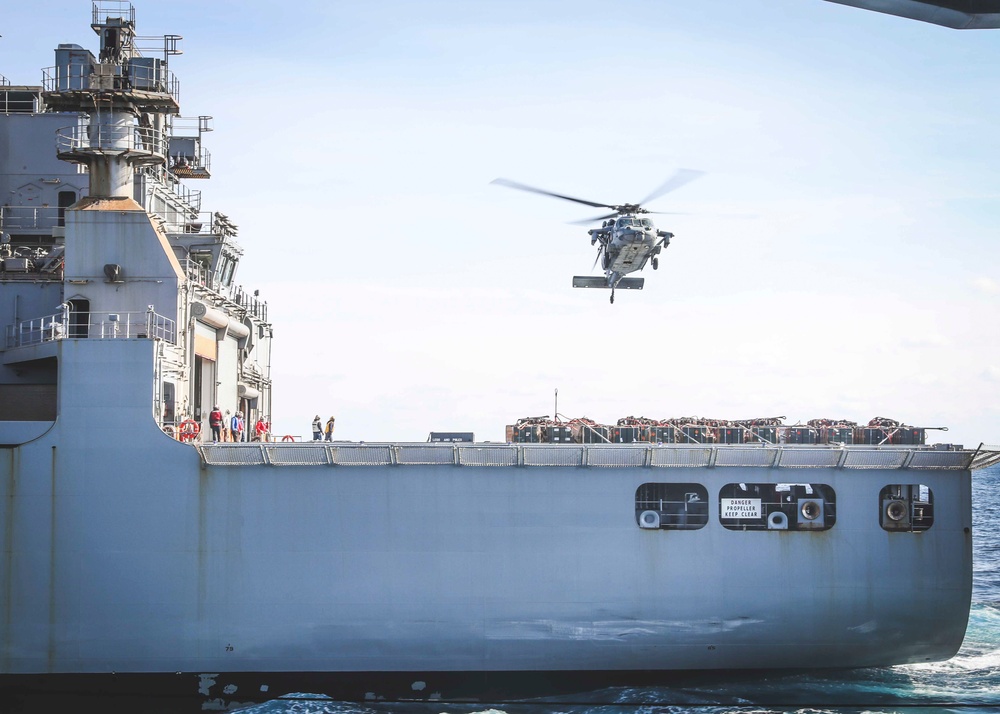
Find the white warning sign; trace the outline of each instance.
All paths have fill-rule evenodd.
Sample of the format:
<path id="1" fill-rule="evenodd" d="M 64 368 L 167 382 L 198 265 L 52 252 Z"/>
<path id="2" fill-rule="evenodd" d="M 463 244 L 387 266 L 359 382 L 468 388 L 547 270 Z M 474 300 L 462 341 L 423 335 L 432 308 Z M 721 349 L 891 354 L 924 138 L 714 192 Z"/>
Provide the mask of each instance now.
<path id="1" fill-rule="evenodd" d="M 761 516 L 761 499 L 747 498 L 721 498 L 721 518 L 750 518 L 759 519 Z"/>

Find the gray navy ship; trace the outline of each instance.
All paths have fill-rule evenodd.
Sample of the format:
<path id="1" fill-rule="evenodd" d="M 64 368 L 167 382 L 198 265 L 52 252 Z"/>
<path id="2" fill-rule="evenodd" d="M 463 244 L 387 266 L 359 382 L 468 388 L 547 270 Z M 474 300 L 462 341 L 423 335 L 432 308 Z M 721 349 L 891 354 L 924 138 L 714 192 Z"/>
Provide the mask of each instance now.
<path id="1" fill-rule="evenodd" d="M 243 253 L 234 221 L 203 206 L 198 185 L 212 176 L 205 139 L 211 117 L 180 117 L 177 80 L 171 69 L 179 37 L 142 40 L 128 2 L 95 2 L 91 21 L 99 49 L 60 43 L 40 85 L 0 84 L 0 323 L 0 685 L 7 696 L 97 691 L 130 694 L 172 693 L 213 709 L 293 691 L 314 691 L 345 699 L 487 699 L 527 682 L 656 682 L 677 672 L 882 666 L 943 660 L 957 653 L 967 627 L 972 583 L 971 471 L 1000 461 L 1000 451 L 927 442 L 925 430 L 888 423 L 874 427 L 631 422 L 614 426 L 529 423 L 512 426 L 508 442 L 434 441 L 423 443 L 212 443 L 207 419 L 214 407 L 251 425 L 271 413 L 271 325 L 264 300 L 234 280 Z"/>

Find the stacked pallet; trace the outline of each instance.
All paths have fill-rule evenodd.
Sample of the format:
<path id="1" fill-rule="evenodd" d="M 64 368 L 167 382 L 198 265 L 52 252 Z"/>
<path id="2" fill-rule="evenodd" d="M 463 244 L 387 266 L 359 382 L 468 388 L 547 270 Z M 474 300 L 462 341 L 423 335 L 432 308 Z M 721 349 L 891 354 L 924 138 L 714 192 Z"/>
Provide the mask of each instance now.
<path id="1" fill-rule="evenodd" d="M 784 425 L 784 416 L 735 420 L 715 419 L 691 416 L 656 419 L 640 416 L 621 417 L 614 425 L 599 423 L 584 416 L 566 421 L 541 416 L 523 418 L 506 427 L 507 443 L 596 444 L 652 443 L 657 444 L 836 444 L 909 445 L 925 443 L 927 429 L 907 425 L 892 419 L 876 417 L 863 426 L 846 419 L 812 419 L 804 424 Z"/>

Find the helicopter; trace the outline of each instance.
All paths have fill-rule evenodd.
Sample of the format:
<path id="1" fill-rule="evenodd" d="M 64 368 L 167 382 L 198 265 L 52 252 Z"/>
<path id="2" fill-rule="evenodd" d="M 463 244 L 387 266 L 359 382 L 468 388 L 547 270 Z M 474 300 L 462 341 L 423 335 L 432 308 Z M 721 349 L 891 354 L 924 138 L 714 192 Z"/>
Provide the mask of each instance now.
<path id="1" fill-rule="evenodd" d="M 643 205 L 698 178 L 704 172 L 682 168 L 640 202 L 615 205 L 580 199 L 500 178 L 490 182 L 506 187 L 540 194 L 599 208 L 612 209 L 612 213 L 571 223 L 575 225 L 584 225 L 601 221 L 601 228 L 590 228 L 591 245 L 599 246 L 594 268 L 600 262 L 605 276 L 573 276 L 573 288 L 599 288 L 611 290 L 610 301 L 613 305 L 615 289 L 642 290 L 645 278 L 638 277 L 628 278 L 627 274 L 642 270 L 648 262 L 654 270 L 658 269 L 658 256 L 670 243 L 673 233 L 657 229 L 649 218 L 639 217 L 645 214 L 666 214 L 674 212 L 648 211 Z"/>

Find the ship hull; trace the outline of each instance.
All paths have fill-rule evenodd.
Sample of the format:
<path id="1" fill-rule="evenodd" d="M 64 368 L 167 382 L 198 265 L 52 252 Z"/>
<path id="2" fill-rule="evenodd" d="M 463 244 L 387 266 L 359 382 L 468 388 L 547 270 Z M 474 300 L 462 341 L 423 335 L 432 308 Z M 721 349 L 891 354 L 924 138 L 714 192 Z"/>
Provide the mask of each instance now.
<path id="1" fill-rule="evenodd" d="M 684 693 L 710 692 L 718 705 L 746 706 L 750 690 L 754 705 L 778 707 L 817 705 L 814 689 L 801 700 L 787 688 L 759 688 L 760 682 L 802 681 L 802 677 L 822 678 L 825 671 L 798 669 L 789 670 L 559 671 L 485 672 L 481 671 L 345 672 L 188 672 L 135 674 L 120 673 L 0 676 L 0 710 L 28 714 L 80 709 L 84 706 L 108 713 L 179 714 L 183 712 L 220 711 L 278 699 L 350 702 L 398 702 L 417 707 L 414 711 L 440 712 L 440 703 L 461 704 L 471 702 L 498 704 L 549 701 L 565 705 L 605 703 L 621 706 L 650 705 L 650 687 L 659 689 L 657 706 L 671 702 L 661 697 L 685 698 Z M 882 698 L 887 706 L 895 703 L 891 696 L 880 697 L 868 692 L 833 692 L 822 700 L 825 706 L 866 708 Z"/>
<path id="2" fill-rule="evenodd" d="M 481 473 L 476 469 L 434 468 L 326 470 L 228 469 L 224 472 L 166 461 L 161 473 L 151 466 L 103 464 L 107 479 L 61 477 L 56 493 L 21 497 L 39 502 L 14 514 L 19 539 L 38 546 L 13 552 L 7 567 L 14 588 L 5 665 L 14 672 L 309 671 L 737 669 L 751 667 L 857 667 L 945 659 L 956 652 L 964 634 L 969 597 L 960 556 L 966 539 L 959 528 L 948 534 L 942 507 L 933 530 L 900 547 L 900 536 L 859 527 L 849 517 L 851 485 L 839 487 L 841 523 L 824 533 L 646 532 L 636 527 L 631 507 L 639 474 L 537 470 Z M 733 480 L 722 473 L 700 478 L 707 488 Z M 53 501 L 55 520 L 44 518 Z"/>
<path id="3" fill-rule="evenodd" d="M 109 410 L 105 385 L 73 382 L 96 369 L 63 370 L 60 418 L 39 439 L 0 450 L 4 557 L 0 564 L 5 625 L 0 664 L 5 675 L 190 673 L 189 686 L 202 674 L 274 673 L 401 674 L 434 694 L 433 673 L 471 683 L 504 673 L 642 672 L 876 666 L 947 659 L 957 651 L 965 634 L 971 595 L 971 483 L 969 470 L 721 467 L 461 466 L 450 464 L 281 466 L 239 462 L 261 445 L 206 447 L 233 456 L 220 462 L 161 433 L 149 418 L 144 362 L 152 357 L 150 340 L 65 342 L 60 347 L 64 364 L 107 365 L 118 406 Z M 822 530 L 744 530 L 721 526 L 717 494 L 738 484 L 820 484 L 836 497 L 836 522 Z M 693 530 L 644 529 L 636 519 L 636 490 L 647 483 L 698 484 L 709 494 L 708 523 Z M 923 532 L 888 532 L 879 523 L 881 488 L 897 483 L 920 483 L 934 494 L 934 525 Z M 305 454 L 335 446 L 271 446 Z"/>

